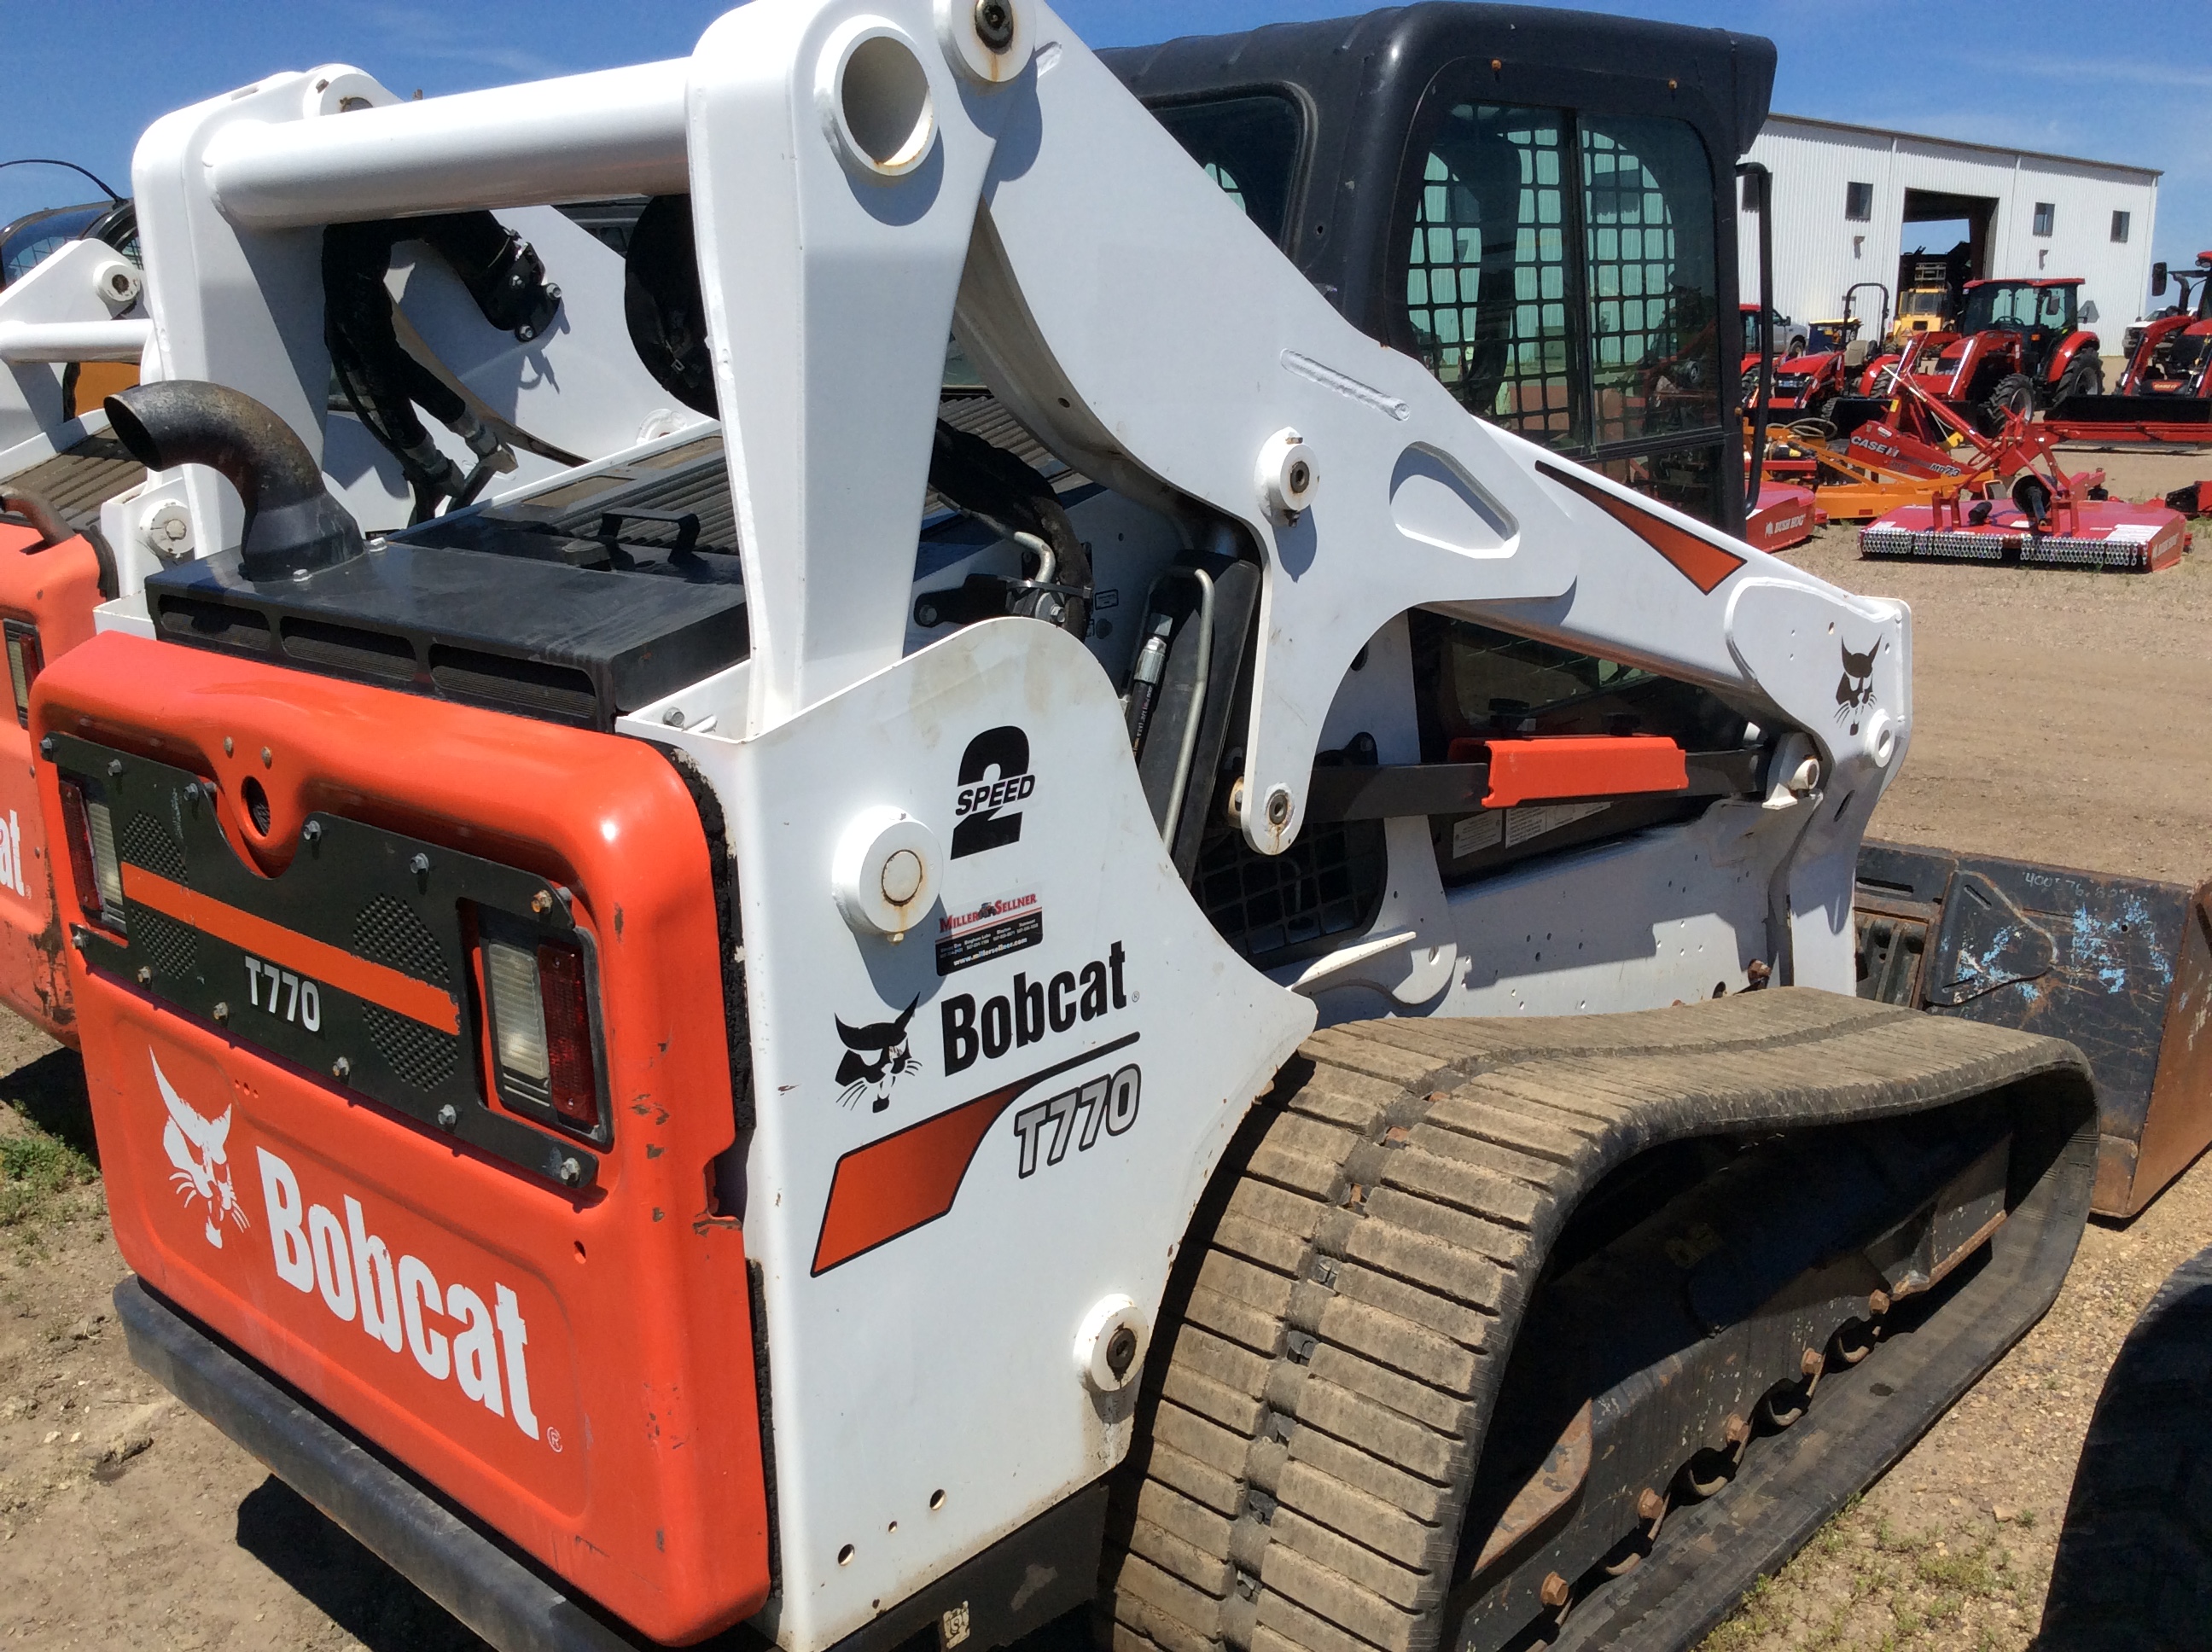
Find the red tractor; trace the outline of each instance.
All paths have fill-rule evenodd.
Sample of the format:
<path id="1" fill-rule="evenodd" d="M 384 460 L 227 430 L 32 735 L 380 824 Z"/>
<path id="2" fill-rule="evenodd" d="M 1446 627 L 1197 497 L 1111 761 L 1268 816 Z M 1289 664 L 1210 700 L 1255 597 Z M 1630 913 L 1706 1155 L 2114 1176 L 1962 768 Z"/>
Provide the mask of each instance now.
<path id="1" fill-rule="evenodd" d="M 2103 374 L 2098 337 L 2078 325 L 2079 277 L 1985 280 L 1967 282 L 1957 331 L 1925 331 L 1907 343 L 1904 353 L 1870 363 L 1865 376 L 1865 394 L 1885 397 L 1895 373 L 1910 373 L 1931 395 L 1968 414 L 1991 434 L 2001 428 L 2008 410 L 2027 417 L 2069 397 L 2102 395 Z"/>
<path id="2" fill-rule="evenodd" d="M 2212 435 L 2212 252 L 2199 252 L 2196 270 L 2176 273 L 2179 301 L 2165 311 L 2127 329 L 2128 360 L 2114 394 L 2069 397 L 2052 407 L 2047 419 L 2067 439 L 2115 441 L 2202 443 Z M 2166 282 L 2165 265 L 2155 266 L 2153 292 L 2161 292 Z M 2199 282 L 2192 305 L 2191 282 Z"/>

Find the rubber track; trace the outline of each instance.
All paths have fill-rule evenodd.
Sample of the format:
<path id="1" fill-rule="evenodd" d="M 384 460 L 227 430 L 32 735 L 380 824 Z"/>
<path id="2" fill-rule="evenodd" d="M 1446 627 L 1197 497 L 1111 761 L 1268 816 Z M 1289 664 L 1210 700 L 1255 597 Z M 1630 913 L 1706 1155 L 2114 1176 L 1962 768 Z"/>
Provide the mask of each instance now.
<path id="1" fill-rule="evenodd" d="M 2064 1042 L 1809 990 L 1779 989 L 1668 1010 L 1600 1017 L 1504 1021 L 1410 1018 L 1340 1025 L 1311 1036 L 1247 1126 L 1244 1159 L 1185 1263 L 1188 1296 L 1164 1358 L 1154 1357 L 1133 1457 L 1118 1485 L 1104 1572 L 1112 1644 L 1121 1651 L 1429 1652 L 1439 1641 L 1465 1499 L 1510 1344 L 1544 1258 L 1581 1197 L 1613 1168 L 1662 1142 L 1696 1135 L 1891 1117 L 2051 1074 L 2087 1109 L 2087 1062 Z"/>

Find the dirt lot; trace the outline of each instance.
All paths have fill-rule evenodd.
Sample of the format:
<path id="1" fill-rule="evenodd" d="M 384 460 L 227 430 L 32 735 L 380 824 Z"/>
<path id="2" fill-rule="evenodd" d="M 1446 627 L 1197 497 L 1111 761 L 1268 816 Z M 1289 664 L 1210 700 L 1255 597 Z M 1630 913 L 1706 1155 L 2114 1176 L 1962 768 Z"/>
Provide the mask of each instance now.
<path id="1" fill-rule="evenodd" d="M 3 1016 L 0 1019 L 0 1645 L 184 1649 L 373 1649 L 374 1652 L 459 1652 L 478 1643 L 129 1364 L 107 1297 L 124 1269 L 104 1223 L 76 1060 Z M 1832 531 L 1792 559 L 1845 585 L 1904 597 L 1915 610 L 1918 716 L 1907 768 L 1875 820 L 1883 835 L 2191 882 L 2212 873 L 2212 822 L 2202 783 L 2212 741 L 2212 550 L 2156 578 L 1861 564 L 1848 531 Z M 2080 1443 L 2106 1370 L 2126 1329 L 2169 1268 L 2212 1239 L 2212 1160 L 2206 1160 L 2128 1228 L 2093 1227 L 2055 1311 L 1922 1443 L 1707 1643 L 1717 1652 L 1823 1647 L 2022 1648 L 2033 1636 Z M 2198 461 L 2106 458 L 2117 493 L 2143 497 L 2200 475 Z"/>

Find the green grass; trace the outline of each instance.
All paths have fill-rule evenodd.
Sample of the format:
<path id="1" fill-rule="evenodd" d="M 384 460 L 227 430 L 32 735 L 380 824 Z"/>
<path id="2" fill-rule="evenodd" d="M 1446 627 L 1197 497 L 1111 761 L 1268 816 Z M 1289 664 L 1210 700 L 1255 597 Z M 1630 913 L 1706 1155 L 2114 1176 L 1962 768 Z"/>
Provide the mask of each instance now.
<path id="1" fill-rule="evenodd" d="M 40 1132 L 0 1140 L 0 1228 L 27 1235 L 52 1226 L 65 1217 L 71 1190 L 97 1181 L 98 1170 L 88 1157 L 66 1142 Z"/>

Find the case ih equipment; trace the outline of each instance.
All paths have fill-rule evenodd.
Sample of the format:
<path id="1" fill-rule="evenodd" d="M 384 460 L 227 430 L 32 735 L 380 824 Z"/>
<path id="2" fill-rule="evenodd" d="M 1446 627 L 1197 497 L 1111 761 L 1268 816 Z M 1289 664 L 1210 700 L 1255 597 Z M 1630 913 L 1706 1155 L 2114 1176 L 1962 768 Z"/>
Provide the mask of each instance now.
<path id="1" fill-rule="evenodd" d="M 2079 277 L 1972 281 L 1966 283 L 1956 330 L 1921 331 L 1905 341 L 1902 354 L 1870 363 L 1866 379 L 1872 394 L 1884 395 L 1892 375 L 1913 375 L 1928 392 L 1996 433 L 2008 411 L 2026 418 L 2068 398 L 2101 396 L 2103 372 L 2097 337 L 2078 326 Z"/>
<path id="2" fill-rule="evenodd" d="M 1437 7 L 1098 60 L 1042 4 L 760 0 L 672 63 L 413 103 L 357 76 L 349 111 L 315 104 L 316 70 L 170 116 L 138 157 L 165 375 L 110 404 L 114 427 L 219 551 L 153 572 L 33 689 L 30 720 L 116 1234 L 137 1273 L 117 1297 L 137 1357 L 497 1645 L 692 1643 L 745 1620 L 788 1649 L 997 1644 L 1088 1601 L 1123 1648 L 1504 1646 L 1538 1635 L 1682 1645 L 1900 1451 L 2051 1302 L 2093 1193 L 2100 1080 L 2068 1043 L 1861 998 L 1852 890 L 1865 823 L 1911 736 L 1908 617 L 1778 562 L 1672 501 L 1740 522 L 1744 479 L 1719 366 L 1734 265 L 1729 167 L 1763 117 L 1771 49 L 1747 38 L 1572 16 Z M 647 193 L 627 269 L 629 326 L 661 403 L 719 416 L 368 532 L 318 467 L 332 352 L 324 274 L 339 226 Z M 1671 215 L 1680 257 L 1637 320 L 1578 265 L 1555 318 L 1502 303 L 1508 222 L 1552 211 Z M 1900 962 L 1997 907 L 1949 866 L 1885 931 Z M 988 393 L 944 396 L 948 332 Z M 1870 996 L 1943 987 L 1897 967 Z"/>

